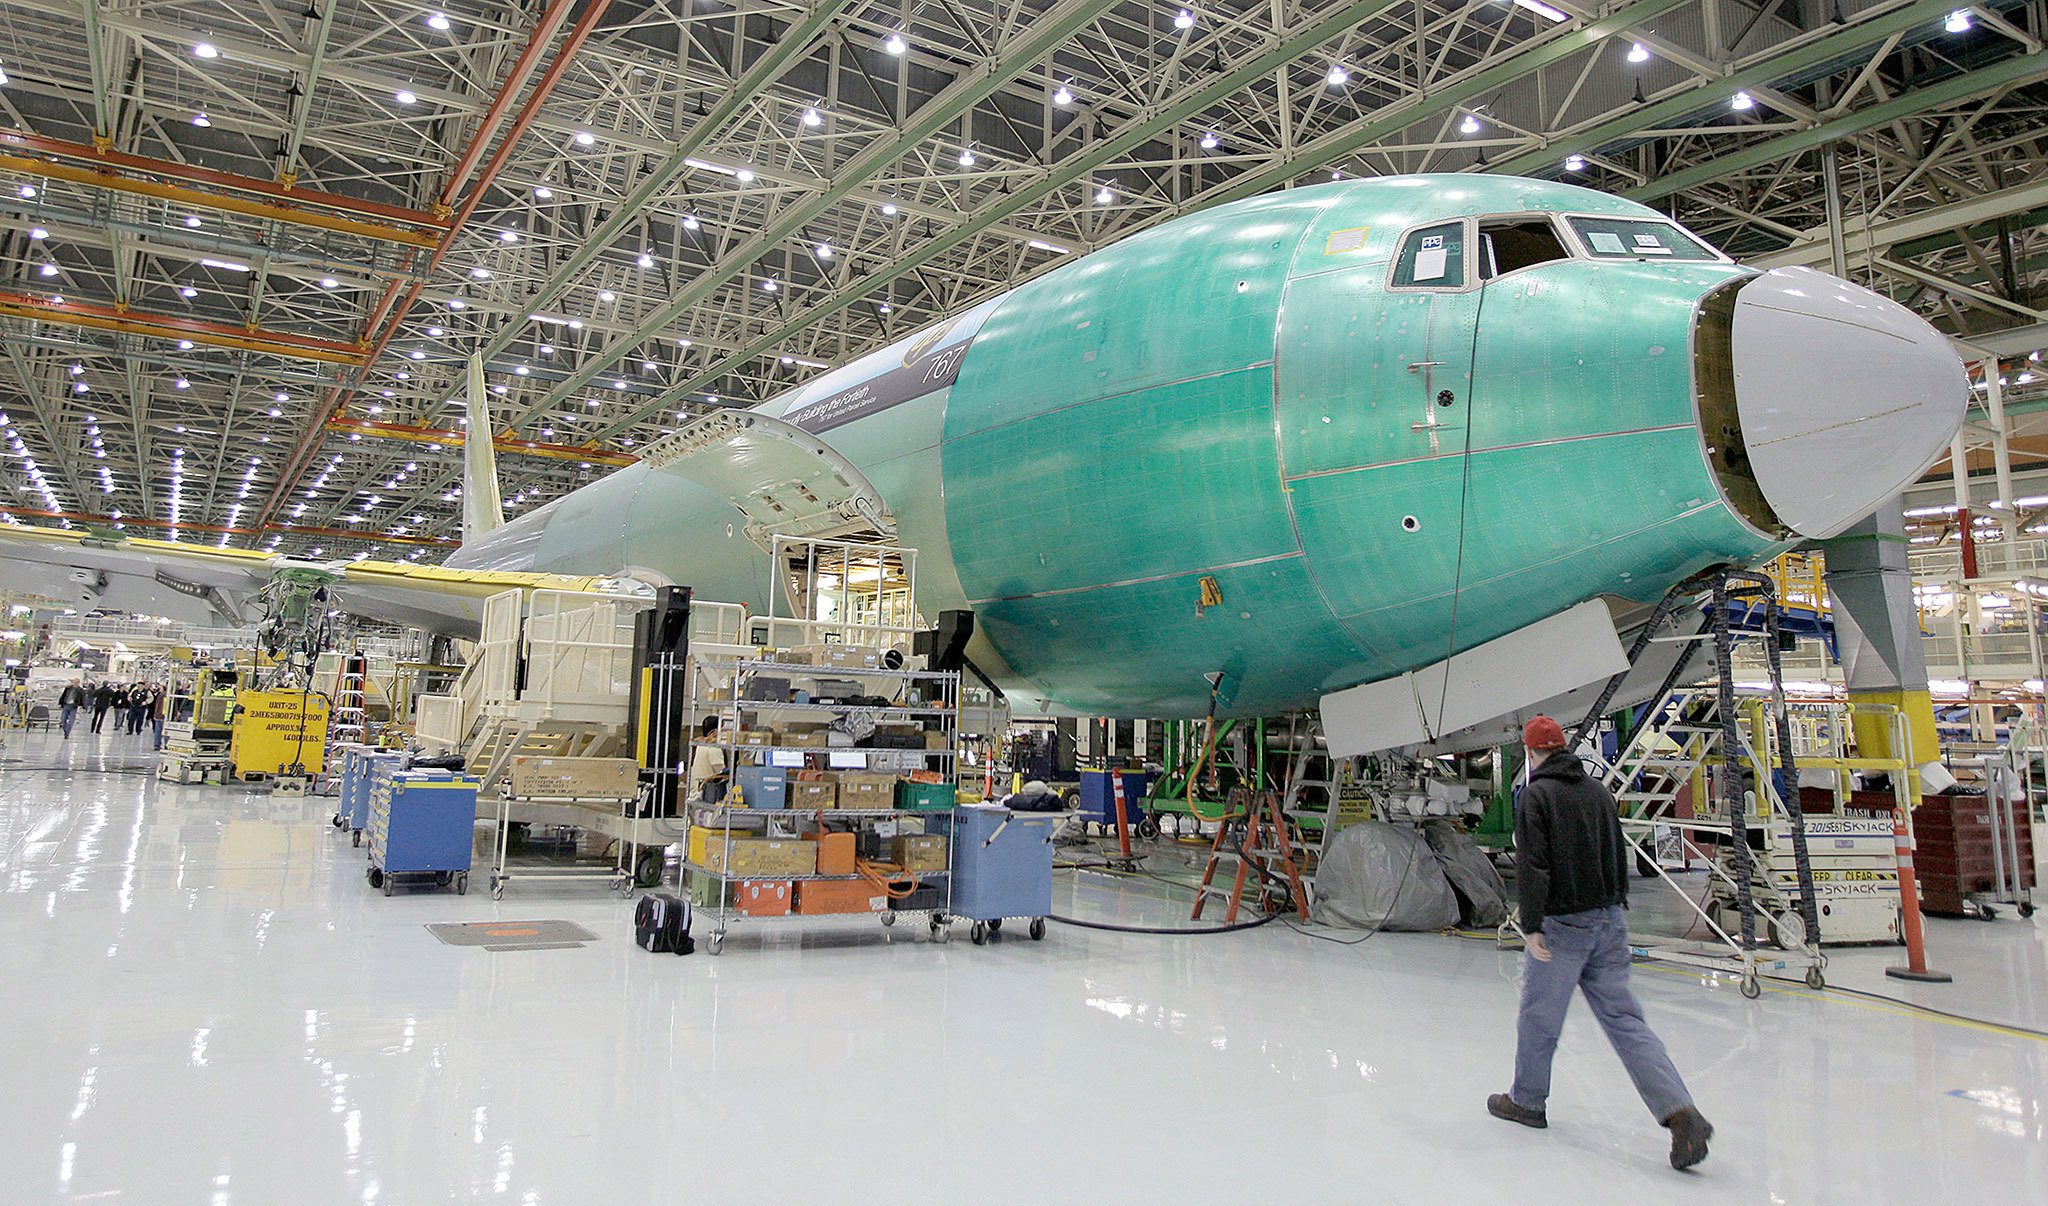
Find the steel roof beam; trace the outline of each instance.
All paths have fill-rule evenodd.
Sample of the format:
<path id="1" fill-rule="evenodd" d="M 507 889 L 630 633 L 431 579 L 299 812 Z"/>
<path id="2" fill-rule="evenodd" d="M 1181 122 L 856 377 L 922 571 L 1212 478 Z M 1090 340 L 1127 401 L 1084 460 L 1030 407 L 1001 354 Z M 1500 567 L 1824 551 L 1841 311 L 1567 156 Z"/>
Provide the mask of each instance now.
<path id="1" fill-rule="evenodd" d="M 641 324 L 629 341 L 619 341 L 600 350 L 565 383 L 525 409 L 519 421 L 552 408 L 596 378 L 638 343 L 660 332 L 677 317 L 716 292 L 729 281 L 750 271 L 755 261 L 837 204 L 860 183 L 902 159 L 1016 76 L 1031 68 L 1052 50 L 1114 6 L 1117 0 L 1064 0 L 1018 32 L 1014 41 L 961 75 L 909 116 L 895 137 L 865 149 L 839 167 L 829 188 L 794 204 L 763 225 L 762 229 L 680 290 L 648 320 Z"/>
<path id="2" fill-rule="evenodd" d="M 1703 164 L 1656 178 L 1622 194 L 1632 199 L 1647 202 L 1715 183 L 1722 183 L 1743 172 L 1817 148 L 1851 134 L 1860 133 L 1934 109 L 2008 88 L 2048 79 L 2048 60 L 2038 56 L 2021 55 L 1926 86 L 1903 92 L 1889 100 L 1854 111 L 1843 116 L 1718 155 Z"/>

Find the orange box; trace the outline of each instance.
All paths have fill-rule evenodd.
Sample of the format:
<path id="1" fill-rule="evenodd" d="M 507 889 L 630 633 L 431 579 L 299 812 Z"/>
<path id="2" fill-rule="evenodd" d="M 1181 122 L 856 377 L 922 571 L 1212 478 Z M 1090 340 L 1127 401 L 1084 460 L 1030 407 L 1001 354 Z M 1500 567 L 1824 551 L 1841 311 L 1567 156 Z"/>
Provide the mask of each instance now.
<path id="1" fill-rule="evenodd" d="M 817 875 L 850 875 L 856 872 L 856 839 L 853 833 L 826 833 L 818 835 Z"/>
<path id="2" fill-rule="evenodd" d="M 871 881 L 863 878 L 854 880 L 807 881 L 797 885 L 796 913 L 804 915 L 884 912 L 888 907 L 885 891 Z"/>
<path id="3" fill-rule="evenodd" d="M 792 912 L 792 883 L 788 881 L 744 880 L 735 885 L 734 900 L 736 911 L 742 915 L 759 916 L 784 916 Z"/>

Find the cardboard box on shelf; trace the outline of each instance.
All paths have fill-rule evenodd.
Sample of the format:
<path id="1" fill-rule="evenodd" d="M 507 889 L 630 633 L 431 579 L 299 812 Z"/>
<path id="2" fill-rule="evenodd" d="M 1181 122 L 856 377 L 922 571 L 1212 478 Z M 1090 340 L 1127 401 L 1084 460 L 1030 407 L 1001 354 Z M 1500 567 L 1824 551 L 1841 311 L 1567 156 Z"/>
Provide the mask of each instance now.
<path id="1" fill-rule="evenodd" d="M 837 669 L 874 669 L 883 667 L 884 651 L 877 648 L 839 643 L 829 643 L 794 647 L 786 652 L 778 659 L 790 664 L 808 665 Z"/>
<path id="2" fill-rule="evenodd" d="M 739 747 L 768 747 L 776 744 L 776 735 L 771 729 L 740 729 L 734 735 L 732 744 Z"/>
<path id="3" fill-rule="evenodd" d="M 856 873 L 856 836 L 852 833 L 828 833 L 817 835 L 816 873 L 822 875 L 850 875 Z"/>
<path id="4" fill-rule="evenodd" d="M 897 776 L 885 773 L 858 771 L 846 771 L 839 774 L 840 789 L 838 806 L 844 809 L 876 810 L 893 808 L 894 790 Z"/>
<path id="5" fill-rule="evenodd" d="M 630 799 L 638 792 L 638 767 L 631 758 L 559 757 L 520 755 L 514 757 L 511 772 L 511 790 L 514 797 L 546 797 L 588 799 Z"/>
<path id="6" fill-rule="evenodd" d="M 715 872 L 721 872 L 731 877 L 755 875 L 807 875 L 816 873 L 817 843 L 791 839 L 770 839 L 734 834 L 730 842 L 730 866 L 726 864 L 728 849 L 724 830 L 699 828 L 691 833 L 692 849 L 696 849 L 699 831 L 708 835 L 702 843 L 703 858 L 689 860 Z"/>
<path id="7" fill-rule="evenodd" d="M 787 807 L 793 809 L 831 809 L 839 807 L 839 784 L 836 776 L 825 778 L 799 778 L 790 780 L 787 789 Z"/>
<path id="8" fill-rule="evenodd" d="M 793 883 L 785 880 L 742 880 L 735 885 L 734 904 L 738 913 L 750 916 L 786 916 L 792 911 Z"/>
<path id="9" fill-rule="evenodd" d="M 799 731 L 786 727 L 778 730 L 777 746 L 800 748 L 828 748 L 827 734 L 823 730 L 807 731 Z"/>
<path id="10" fill-rule="evenodd" d="M 947 869 L 947 839 L 937 835 L 907 835 L 894 838 L 890 846 L 892 859 L 906 871 L 916 873 L 939 872 Z"/>
<path id="11" fill-rule="evenodd" d="M 929 751 L 943 751 L 953 748 L 953 735 L 941 730 L 927 730 L 923 732 L 924 748 Z"/>
<path id="12" fill-rule="evenodd" d="M 806 915 L 882 912 L 888 909 L 888 896 L 882 888 L 866 878 L 849 880 L 807 881 L 797 885 L 795 913 Z"/>

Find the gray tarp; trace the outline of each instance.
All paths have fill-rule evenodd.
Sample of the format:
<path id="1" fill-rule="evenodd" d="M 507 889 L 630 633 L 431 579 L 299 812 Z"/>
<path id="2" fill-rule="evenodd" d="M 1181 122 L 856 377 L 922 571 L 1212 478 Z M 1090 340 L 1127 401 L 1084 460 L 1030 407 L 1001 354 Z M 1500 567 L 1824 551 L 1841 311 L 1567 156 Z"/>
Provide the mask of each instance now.
<path id="1" fill-rule="evenodd" d="M 1469 836 L 1448 819 L 1435 818 L 1424 821 L 1423 833 L 1460 901 L 1462 925 L 1484 928 L 1497 926 L 1506 918 L 1509 906 L 1505 887 L 1491 861 Z"/>
<path id="2" fill-rule="evenodd" d="M 1324 924 L 1393 930 L 1424 931 L 1444 929 L 1459 923 L 1458 902 L 1437 858 L 1424 838 L 1413 828 L 1369 820 L 1349 827 L 1336 834 L 1315 876 L 1314 920 Z"/>

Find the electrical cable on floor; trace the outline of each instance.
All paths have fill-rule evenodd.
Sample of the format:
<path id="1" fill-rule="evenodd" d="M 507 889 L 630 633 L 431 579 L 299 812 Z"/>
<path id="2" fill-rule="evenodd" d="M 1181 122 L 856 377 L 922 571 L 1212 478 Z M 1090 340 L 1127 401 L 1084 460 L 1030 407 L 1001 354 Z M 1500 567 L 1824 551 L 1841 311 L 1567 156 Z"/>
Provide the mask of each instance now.
<path id="1" fill-rule="evenodd" d="M 2048 1031 L 2008 1022 L 1996 1021 L 1953 1012 L 1875 992 L 1830 983 L 1823 991 L 1839 993 L 1883 1002 L 1906 1009 L 1956 1021 L 2048 1040 Z"/>
<path id="2" fill-rule="evenodd" d="M 1253 921 L 1236 923 L 1215 927 L 1196 928 L 1132 926 L 1090 921 L 1057 915 L 1048 915 L 1047 920 L 1077 927 L 1121 933 L 1174 936 L 1197 936 L 1229 933 L 1256 928 L 1282 918 L 1279 913 L 1265 915 Z"/>

